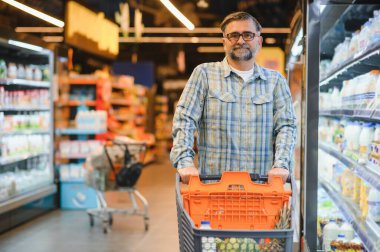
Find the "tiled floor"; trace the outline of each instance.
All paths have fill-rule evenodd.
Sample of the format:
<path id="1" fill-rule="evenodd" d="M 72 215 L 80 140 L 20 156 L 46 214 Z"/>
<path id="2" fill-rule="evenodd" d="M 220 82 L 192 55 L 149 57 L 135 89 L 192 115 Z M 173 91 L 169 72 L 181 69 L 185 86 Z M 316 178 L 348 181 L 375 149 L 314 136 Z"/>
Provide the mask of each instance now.
<path id="1" fill-rule="evenodd" d="M 177 227 L 175 195 L 175 171 L 171 166 L 167 158 L 163 158 L 161 162 L 150 165 L 144 170 L 136 188 L 148 199 L 150 214 L 150 224 L 149 231 L 145 232 L 143 218 L 136 216 L 115 216 L 111 234 L 104 235 L 101 226 L 98 221 L 92 229 L 89 225 L 89 219 L 86 213 L 81 211 L 55 211 L 36 219 L 0 236 L 0 252 L 7 252 L 92 252 L 147 252 L 151 251 L 158 252 L 174 252 L 179 251 Z M 129 204 L 127 198 L 123 195 L 113 196 L 116 206 Z"/>

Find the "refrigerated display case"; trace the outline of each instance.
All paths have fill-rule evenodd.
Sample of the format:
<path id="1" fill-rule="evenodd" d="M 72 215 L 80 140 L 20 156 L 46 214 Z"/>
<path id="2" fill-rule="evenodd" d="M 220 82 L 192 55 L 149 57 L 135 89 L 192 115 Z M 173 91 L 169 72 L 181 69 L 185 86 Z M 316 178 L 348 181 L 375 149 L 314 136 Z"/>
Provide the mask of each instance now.
<path id="1" fill-rule="evenodd" d="M 306 104 L 306 133 L 303 193 L 304 201 L 304 221 L 303 230 L 306 251 L 330 251 L 332 242 L 338 239 L 338 234 L 343 232 L 342 227 L 328 222 L 343 222 L 354 230 L 354 239 L 350 238 L 345 241 L 353 246 L 360 244 L 365 251 L 380 251 L 380 179 L 379 152 L 380 136 L 380 70 L 380 20 L 380 4 L 370 4 L 359 1 L 320 2 L 315 1 L 307 5 L 306 28 L 306 76 L 307 84 L 305 100 Z"/>
<path id="2" fill-rule="evenodd" d="M 47 210 L 55 207 L 54 198 L 56 187 L 54 183 L 53 156 L 53 135 L 52 98 L 53 52 L 41 41 L 32 37 L 11 32 L 6 29 L 0 28 L 0 216 L 1 220 L 0 232 L 8 229 Z"/>

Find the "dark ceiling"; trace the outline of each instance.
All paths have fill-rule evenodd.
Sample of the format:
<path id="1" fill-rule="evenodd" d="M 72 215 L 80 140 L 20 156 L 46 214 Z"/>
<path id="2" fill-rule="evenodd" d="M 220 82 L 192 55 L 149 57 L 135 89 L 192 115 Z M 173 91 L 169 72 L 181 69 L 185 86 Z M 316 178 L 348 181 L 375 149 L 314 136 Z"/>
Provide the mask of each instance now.
<path id="1" fill-rule="evenodd" d="M 187 16 L 195 25 L 195 27 L 218 27 L 220 23 L 226 15 L 234 11 L 245 11 L 250 13 L 257 18 L 263 27 L 289 28 L 296 6 L 299 1 L 295 0 L 209 0 L 172 0 L 173 4 Z M 157 66 L 169 66 L 175 64 L 175 52 L 181 49 L 185 50 L 187 69 L 191 69 L 196 65 L 202 62 L 220 60 L 224 54 L 201 54 L 197 53 L 196 48 L 200 45 L 192 44 L 141 44 L 137 45 L 129 43 L 122 43 L 120 47 L 119 59 L 124 60 L 130 60 L 132 52 L 137 52 L 139 61 L 154 61 Z M 127 1 L 130 6 L 132 21 L 134 8 L 138 7 L 143 12 L 143 22 L 145 27 L 183 27 L 181 23 L 169 13 L 159 0 L 133 0 Z M 13 28 L 20 26 L 53 26 L 19 10 L 5 3 L 0 1 L 0 24 Z M 59 19 L 64 20 L 64 11 L 65 1 L 61 0 L 51 0 L 47 1 L 35 0 L 18 0 L 23 3 Z M 126 0 L 80 0 L 79 2 L 85 5 L 95 11 L 102 11 L 110 20 L 115 20 L 115 12 L 119 11 L 119 3 L 126 2 Z M 277 41 L 273 44 L 263 46 L 278 46 L 284 49 L 288 34 L 264 34 L 263 37 L 273 37 Z M 196 5 L 200 2 L 208 2 L 208 8 L 201 8 Z M 52 34 L 34 34 L 39 36 L 50 35 Z M 197 35 L 198 36 L 208 36 L 207 34 Z"/>

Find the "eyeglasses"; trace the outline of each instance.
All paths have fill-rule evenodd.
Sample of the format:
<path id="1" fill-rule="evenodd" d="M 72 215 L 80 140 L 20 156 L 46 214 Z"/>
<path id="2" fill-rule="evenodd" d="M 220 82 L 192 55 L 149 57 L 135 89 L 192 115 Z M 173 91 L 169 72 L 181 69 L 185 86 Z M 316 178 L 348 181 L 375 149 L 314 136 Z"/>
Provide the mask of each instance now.
<path id="1" fill-rule="evenodd" d="M 226 34 L 226 37 L 230 42 L 235 43 L 239 40 L 239 39 L 241 35 L 244 41 L 249 41 L 253 40 L 256 36 L 260 36 L 256 34 L 251 32 L 241 32 L 243 33 L 235 32 L 231 32 L 233 33 Z"/>

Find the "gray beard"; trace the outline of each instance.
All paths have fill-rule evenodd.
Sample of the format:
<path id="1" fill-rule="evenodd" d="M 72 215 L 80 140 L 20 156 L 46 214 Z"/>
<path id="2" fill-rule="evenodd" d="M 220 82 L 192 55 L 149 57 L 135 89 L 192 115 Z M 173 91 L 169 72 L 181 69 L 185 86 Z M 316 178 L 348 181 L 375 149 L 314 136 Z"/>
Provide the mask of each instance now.
<path id="1" fill-rule="evenodd" d="M 242 46 L 235 46 L 229 53 L 229 55 L 232 60 L 239 61 L 247 61 L 251 60 L 256 53 L 256 50 L 251 51 L 249 48 Z M 245 53 L 242 55 L 238 55 L 235 53 L 235 49 L 240 49 L 238 48 L 243 48 L 247 49 L 247 53 Z"/>

